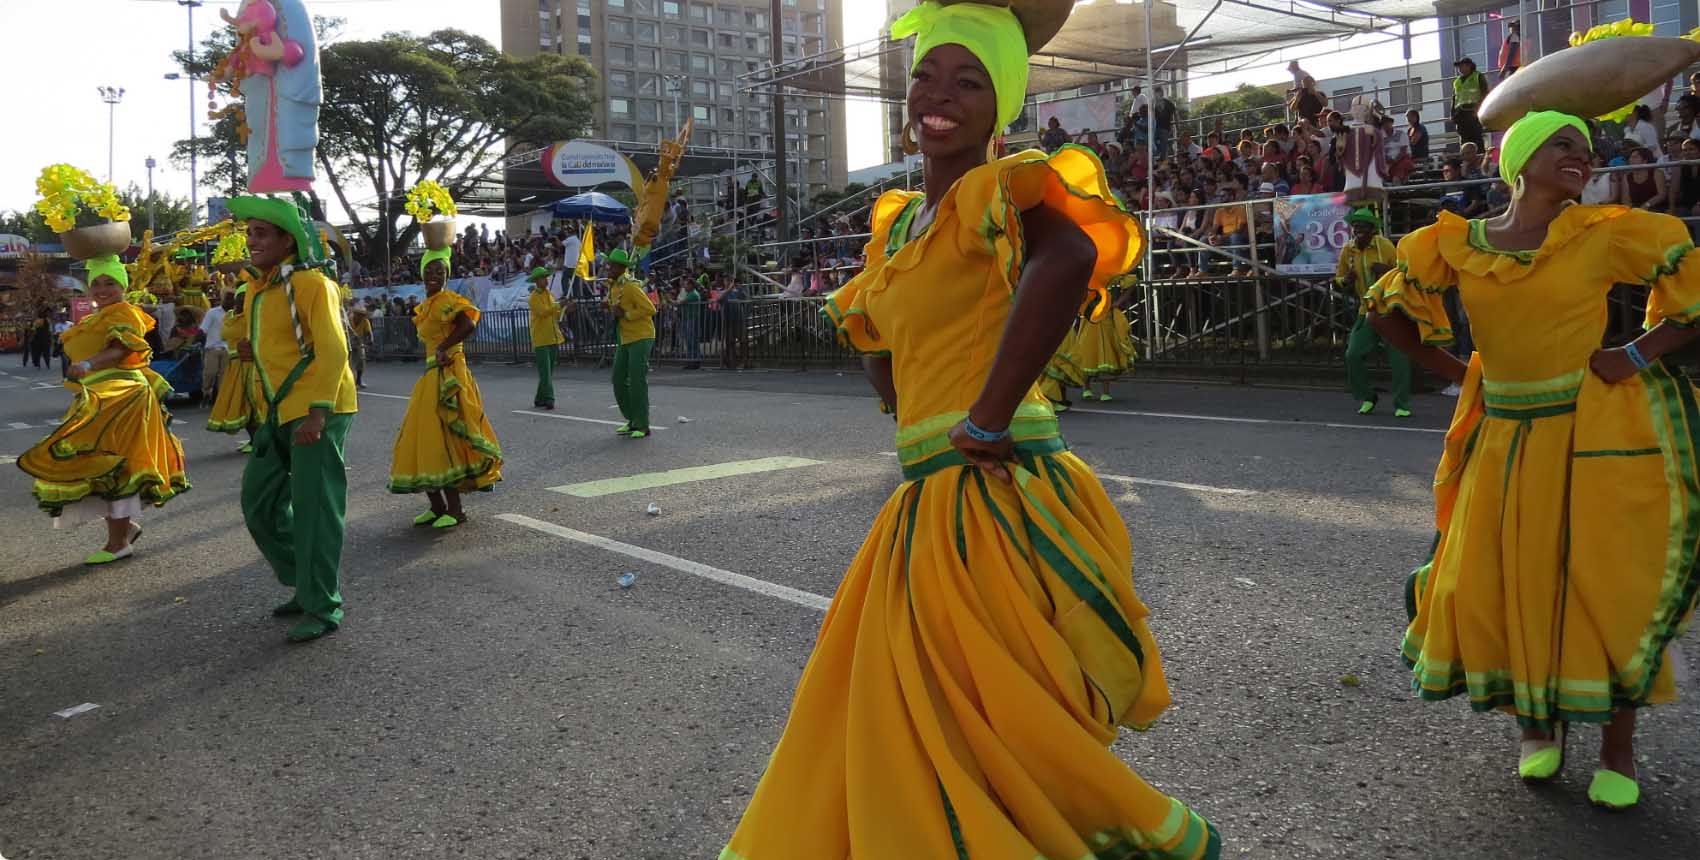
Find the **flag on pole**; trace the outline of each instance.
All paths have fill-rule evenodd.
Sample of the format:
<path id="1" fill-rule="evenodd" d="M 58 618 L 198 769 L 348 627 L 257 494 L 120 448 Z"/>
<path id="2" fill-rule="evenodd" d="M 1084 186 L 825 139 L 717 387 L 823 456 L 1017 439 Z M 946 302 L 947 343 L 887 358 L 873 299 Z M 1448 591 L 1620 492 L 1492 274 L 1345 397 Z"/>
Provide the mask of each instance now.
<path id="1" fill-rule="evenodd" d="M 595 257 L 593 224 L 587 224 L 582 238 L 580 254 L 576 266 L 576 275 L 589 282 L 593 277 L 592 268 Z"/>

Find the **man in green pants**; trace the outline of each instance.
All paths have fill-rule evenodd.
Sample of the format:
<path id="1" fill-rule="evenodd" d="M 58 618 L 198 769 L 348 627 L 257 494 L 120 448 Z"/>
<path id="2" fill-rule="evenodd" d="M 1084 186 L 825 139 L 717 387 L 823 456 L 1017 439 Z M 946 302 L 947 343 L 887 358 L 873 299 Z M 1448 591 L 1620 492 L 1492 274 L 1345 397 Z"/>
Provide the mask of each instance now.
<path id="1" fill-rule="evenodd" d="M 228 204 L 233 217 L 245 220 L 250 260 L 258 273 L 245 299 L 249 341 L 241 346 L 243 357 L 254 361 L 259 385 L 254 450 L 242 477 L 241 504 L 248 531 L 282 584 L 294 589 L 294 597 L 272 610 L 276 617 L 301 617 L 286 635 L 290 642 L 311 642 L 337 629 L 343 617 L 339 578 L 346 509 L 345 442 L 358 406 L 340 312 L 338 285 L 323 273 L 322 250 L 311 220 L 288 200 L 263 197 L 237 197 Z"/>
<path id="2" fill-rule="evenodd" d="M 529 302 L 529 319 L 531 339 L 533 344 L 538 381 L 534 399 L 534 407 L 549 410 L 555 409 L 555 395 L 552 383 L 552 377 L 560 344 L 565 341 L 559 323 L 565 308 L 556 302 L 549 288 L 552 273 L 547 267 L 536 267 L 529 276 L 532 286 Z"/>
<path id="3" fill-rule="evenodd" d="M 1409 360 L 1404 354 L 1387 344 L 1368 321 L 1368 306 L 1364 296 L 1380 277 L 1393 269 L 1397 262 L 1397 251 L 1393 243 L 1379 233 L 1380 221 L 1371 209 L 1359 208 L 1346 216 L 1355 237 L 1341 252 L 1335 282 L 1358 298 L 1359 308 L 1356 322 L 1350 334 L 1345 358 L 1349 386 L 1353 395 L 1360 403 L 1359 414 L 1368 415 L 1376 408 L 1378 398 L 1370 381 L 1367 358 L 1378 349 L 1386 350 L 1391 373 L 1396 417 L 1410 417 L 1411 370 Z"/>
<path id="4" fill-rule="evenodd" d="M 646 438 L 650 432 L 647 380 L 648 361 L 656 335 L 654 321 L 655 307 L 644 291 L 642 282 L 628 273 L 631 258 L 624 249 L 616 249 L 607 256 L 610 284 L 607 301 L 611 313 L 618 322 L 620 344 L 616 351 L 613 366 L 613 385 L 617 403 L 626 423 L 615 431 L 632 439 Z"/>

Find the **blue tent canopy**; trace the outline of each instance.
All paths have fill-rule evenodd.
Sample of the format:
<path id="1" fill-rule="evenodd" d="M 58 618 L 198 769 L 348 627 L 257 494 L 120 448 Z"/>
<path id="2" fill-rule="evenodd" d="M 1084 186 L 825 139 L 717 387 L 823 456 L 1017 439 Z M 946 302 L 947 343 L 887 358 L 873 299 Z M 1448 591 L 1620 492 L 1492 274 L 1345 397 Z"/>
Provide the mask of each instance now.
<path id="1" fill-rule="evenodd" d="M 553 214 L 558 218 L 581 219 L 591 219 L 597 221 L 619 223 L 629 223 L 631 219 L 631 212 L 629 208 L 611 196 L 597 192 L 587 192 L 555 202 L 551 207 Z"/>

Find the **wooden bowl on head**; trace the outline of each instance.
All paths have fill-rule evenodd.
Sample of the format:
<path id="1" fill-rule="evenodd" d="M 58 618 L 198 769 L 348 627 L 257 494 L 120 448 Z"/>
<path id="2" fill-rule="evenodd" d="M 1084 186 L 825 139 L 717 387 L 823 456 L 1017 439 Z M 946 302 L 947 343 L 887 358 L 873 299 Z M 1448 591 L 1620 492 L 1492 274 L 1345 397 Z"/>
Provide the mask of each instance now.
<path id="1" fill-rule="evenodd" d="M 1478 118 L 1486 129 L 1502 131 L 1531 111 L 1554 110 L 1589 119 L 1611 113 L 1632 104 L 1663 85 L 1683 69 L 1700 60 L 1700 43 L 1676 38 L 1630 36 L 1599 40 L 1544 56 L 1520 70 L 1490 92 L 1478 109 Z"/>
<path id="2" fill-rule="evenodd" d="M 93 226 L 76 228 L 59 235 L 61 242 L 70 256 L 78 260 L 86 260 L 101 256 L 120 254 L 130 247 L 132 234 L 129 223 L 110 221 Z"/>
<path id="3" fill-rule="evenodd" d="M 942 5 L 952 5 L 965 2 L 1011 8 L 1022 25 L 1027 41 L 1029 54 L 1037 54 L 1060 32 L 1073 9 L 1076 0 L 937 0 Z"/>
<path id="4" fill-rule="evenodd" d="M 444 218 L 439 216 L 429 221 L 420 224 L 424 242 L 428 249 L 437 250 L 448 247 L 453 242 L 455 234 L 455 220 L 451 218 Z"/>

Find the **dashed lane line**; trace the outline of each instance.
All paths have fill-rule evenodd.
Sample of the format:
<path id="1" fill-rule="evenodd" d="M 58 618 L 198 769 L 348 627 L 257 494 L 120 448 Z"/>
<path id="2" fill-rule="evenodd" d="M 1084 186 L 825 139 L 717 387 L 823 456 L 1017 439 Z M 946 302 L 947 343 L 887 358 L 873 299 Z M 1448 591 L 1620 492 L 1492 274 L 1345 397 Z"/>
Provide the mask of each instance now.
<path id="1" fill-rule="evenodd" d="M 550 491 L 582 498 L 592 498 L 660 487 L 752 474 L 821 465 L 823 461 L 792 457 L 770 457 L 765 458 L 661 471 L 552 487 Z"/>
<path id="2" fill-rule="evenodd" d="M 357 396 L 360 397 L 372 397 L 405 401 L 410 400 L 410 397 L 397 395 L 385 394 L 367 391 L 360 391 Z"/>
<path id="3" fill-rule="evenodd" d="M 1122 483 L 1154 486 L 1227 495 L 1256 495 L 1258 491 L 1236 488 L 1229 488 L 1162 480 L 1110 474 L 1099 474 L 1100 480 Z"/>
<path id="4" fill-rule="evenodd" d="M 542 412 L 527 410 L 511 410 L 512 414 L 517 414 L 538 417 L 608 426 L 622 426 L 627 422 L 602 419 L 598 419 L 547 412 Z M 664 426 L 654 425 L 649 429 L 653 431 L 671 429 Z"/>
<path id="5" fill-rule="evenodd" d="M 500 514 L 495 518 L 520 526 L 557 537 L 663 567 L 711 581 L 820 611 L 828 609 L 832 601 L 829 597 L 758 579 L 656 551 L 587 533 L 517 514 Z"/>

